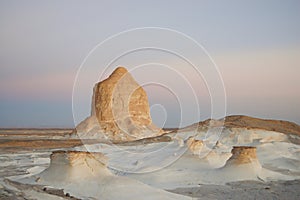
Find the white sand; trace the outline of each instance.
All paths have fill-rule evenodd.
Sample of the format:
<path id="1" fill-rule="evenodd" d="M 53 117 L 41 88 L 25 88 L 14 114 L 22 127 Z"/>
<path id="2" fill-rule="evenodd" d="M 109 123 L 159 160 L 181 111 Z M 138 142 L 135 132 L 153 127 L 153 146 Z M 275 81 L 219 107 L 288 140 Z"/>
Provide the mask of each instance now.
<path id="1" fill-rule="evenodd" d="M 60 188 L 78 198 L 115 199 L 191 199 L 181 195 L 176 195 L 166 191 L 167 189 L 177 191 L 176 188 L 185 188 L 180 192 L 184 193 L 206 185 L 222 185 L 226 190 L 226 184 L 236 181 L 255 181 L 267 183 L 271 181 L 283 181 L 300 179 L 300 145 L 291 143 L 286 135 L 278 132 L 239 128 L 226 129 L 218 140 L 216 140 L 217 134 L 208 135 L 201 131 L 196 134 L 192 131 L 188 132 L 182 131 L 173 136 L 174 141 L 148 144 L 132 145 L 115 145 L 103 144 L 87 145 L 75 148 L 75 150 L 102 152 L 108 157 L 108 168 L 96 162 L 91 162 L 84 160 L 79 160 L 77 164 L 71 167 L 62 161 L 50 166 L 47 170 L 39 173 L 43 168 L 33 166 L 26 171 L 32 174 L 31 178 L 19 180 L 24 183 L 28 183 L 40 185 L 48 185 L 55 188 Z M 257 160 L 247 164 L 237 165 L 227 162 L 231 155 L 231 148 L 236 145 L 241 146 L 253 146 L 257 148 Z M 204 146 L 197 156 L 188 150 L 187 141 L 192 136 L 203 141 Z M 38 165 L 45 163 L 46 159 L 37 157 L 34 162 Z M 18 162 L 25 165 L 29 161 L 23 160 Z"/>

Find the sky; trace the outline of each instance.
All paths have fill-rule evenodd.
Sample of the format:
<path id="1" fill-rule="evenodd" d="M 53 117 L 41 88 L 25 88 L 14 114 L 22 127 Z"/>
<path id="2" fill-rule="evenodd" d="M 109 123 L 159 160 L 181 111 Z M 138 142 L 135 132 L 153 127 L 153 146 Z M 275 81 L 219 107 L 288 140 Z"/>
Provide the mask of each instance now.
<path id="1" fill-rule="evenodd" d="M 279 1 L 275 0 L 269 1 L 147 1 L 57 1 L 26 1 L 0 0 L 0 127 L 73 127 L 81 120 L 89 115 L 92 91 L 91 84 L 95 84 L 94 78 L 86 77 L 85 87 L 77 88 L 74 102 L 73 88 L 77 81 L 76 74 L 89 53 L 94 47 L 111 36 L 127 30 L 145 27 L 156 27 L 175 30 L 192 38 L 204 47 L 216 64 L 223 82 L 226 96 L 226 115 L 240 114 L 263 118 L 287 120 L 300 124 L 300 1 Z M 166 89 L 152 85 L 145 85 L 152 111 L 153 121 L 161 126 L 174 127 L 188 125 L 210 117 L 212 108 L 211 96 L 205 84 L 206 76 L 201 78 L 194 76 L 190 66 L 181 60 L 167 53 L 148 50 L 131 54 L 116 61 L 108 70 L 106 76 L 119 64 L 131 69 L 135 66 L 145 64 L 142 71 L 137 70 L 132 72 L 137 81 L 142 84 L 150 80 L 165 81 Z M 140 35 L 119 43 L 115 41 L 107 44 L 106 48 L 94 55 L 99 59 L 116 56 L 115 52 L 138 41 L 147 40 L 151 35 Z M 203 53 L 199 53 L 175 38 L 157 35 L 153 42 L 158 45 L 170 39 L 172 48 L 185 48 L 184 53 L 192 59 L 210 60 Z M 180 81 L 178 74 L 171 75 L 173 68 L 187 76 L 188 84 Z M 91 58 L 89 62 L 101 70 L 105 70 L 105 65 L 98 60 Z M 157 64 L 148 64 L 152 62 L 166 64 L 172 68 L 165 71 Z M 180 102 L 183 106 L 183 112 L 173 94 L 178 94 L 181 98 Z M 192 100 L 195 95 L 200 102 L 197 106 Z M 98 82 L 106 77 L 97 74 Z M 203 64 L 201 70 L 214 65 Z M 167 90 L 172 85 L 173 93 Z M 195 89 L 192 93 L 189 88 Z"/>

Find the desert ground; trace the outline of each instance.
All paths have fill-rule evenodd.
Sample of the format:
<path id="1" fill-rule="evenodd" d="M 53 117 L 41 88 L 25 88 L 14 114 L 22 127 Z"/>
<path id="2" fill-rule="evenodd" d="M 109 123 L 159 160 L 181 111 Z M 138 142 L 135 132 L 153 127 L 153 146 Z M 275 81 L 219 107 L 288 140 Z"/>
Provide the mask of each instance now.
<path id="1" fill-rule="evenodd" d="M 120 199 L 124 196 L 122 188 L 116 187 L 117 183 L 112 183 L 102 178 L 96 179 L 92 178 L 92 183 L 96 187 L 101 181 L 115 189 L 115 196 L 110 196 L 105 193 L 97 194 L 92 191 L 84 192 L 87 188 L 83 188 L 83 192 L 78 193 L 74 192 L 75 185 L 65 184 L 63 178 L 59 184 L 49 180 L 41 183 L 29 180 L 39 176 L 43 177 L 43 171 L 50 167 L 50 155 L 55 151 L 81 151 L 85 149 L 102 152 L 110 159 L 113 164 L 107 164 L 108 174 L 113 174 L 114 178 L 125 177 L 125 181 L 115 180 L 120 184 L 125 183 L 133 187 L 140 188 L 142 192 L 148 191 L 150 198 L 163 199 L 300 199 L 300 193 L 299 189 L 300 183 L 300 142 L 299 131 L 289 122 L 284 130 L 279 124 L 287 122 L 273 121 L 265 121 L 242 116 L 234 116 L 228 118 L 224 125 L 223 136 L 219 141 L 219 147 L 213 149 L 206 157 L 199 157 L 193 148 L 188 148 L 177 161 L 161 169 L 143 173 L 127 173 L 114 169 L 117 162 L 127 165 L 126 158 L 122 159 L 124 155 L 114 156 L 117 150 L 111 146 L 118 145 L 123 148 L 119 153 L 124 153 L 124 148 L 128 150 L 133 147 L 138 147 L 142 149 L 153 148 L 161 144 L 174 143 L 178 144 L 176 139 L 189 133 L 195 125 L 177 130 L 168 130 L 167 134 L 158 137 L 131 142 L 116 144 L 107 144 L 71 138 L 73 130 L 69 129 L 32 129 L 1 129 L 0 134 L 1 169 L 0 174 L 0 199 L 6 200 L 13 199 Z M 258 160 L 264 172 L 259 174 L 259 170 L 253 172 L 253 165 L 249 168 L 241 169 L 237 166 L 229 166 L 225 173 L 221 172 L 229 159 L 232 146 L 256 146 Z M 203 121 L 197 130 L 198 134 L 206 128 Z M 142 198 L 141 192 L 134 190 L 128 190 L 133 194 Z M 162 191 L 167 191 L 159 196 L 153 197 L 153 194 L 158 194 Z M 277 132 L 276 126 L 280 127 L 282 133 Z M 181 195 L 172 197 L 168 194 L 178 194 Z M 241 123 L 244 127 L 247 123 L 247 128 L 241 128 Z M 231 145 L 225 147 L 224 142 Z M 138 170 L 144 171 L 142 167 Z M 231 133 L 226 133 L 229 129 Z M 53 177 L 54 172 L 50 172 Z M 99 176 L 103 176 L 103 172 Z M 229 143 L 228 134 L 230 139 Z"/>

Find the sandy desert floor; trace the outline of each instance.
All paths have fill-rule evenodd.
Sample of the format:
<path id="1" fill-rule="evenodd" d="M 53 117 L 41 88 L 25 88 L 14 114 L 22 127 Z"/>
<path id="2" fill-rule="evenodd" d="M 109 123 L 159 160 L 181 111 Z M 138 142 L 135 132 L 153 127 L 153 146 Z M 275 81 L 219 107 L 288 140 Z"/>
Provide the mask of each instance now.
<path id="1" fill-rule="evenodd" d="M 224 154 L 224 158 L 211 156 L 210 160 L 208 159 L 201 159 L 187 151 L 180 159 L 170 165 L 158 171 L 142 174 L 121 174 L 121 176 L 138 181 L 142 183 L 151 186 L 148 191 L 152 192 L 152 188 L 156 188 L 173 194 L 181 194 L 173 198 L 184 199 L 300 199 L 300 180 L 296 178 L 300 176 L 300 162 L 299 158 L 300 154 L 299 139 L 296 135 L 288 138 L 288 142 L 283 138 L 275 134 L 271 137 L 264 134 L 265 138 L 269 137 L 271 141 L 263 142 L 257 145 L 258 150 L 257 155 L 264 169 L 269 170 L 282 176 L 287 176 L 278 180 L 255 178 L 251 180 L 237 180 L 221 182 L 227 177 L 223 176 L 220 180 L 214 176 L 206 175 L 217 171 L 211 172 L 207 171 L 208 165 L 218 167 L 223 165 L 229 156 Z M 1 130 L 0 135 L 0 199 L 6 200 L 19 199 L 96 199 L 94 198 L 84 198 L 75 196 L 59 187 L 49 187 L 45 189 L 44 184 L 31 184 L 15 181 L 36 175 L 42 172 L 49 167 L 51 152 L 58 150 L 74 150 L 81 151 L 85 149 L 96 151 L 101 146 L 101 151 L 110 158 L 112 163 L 121 163 L 126 164 L 125 161 L 120 160 L 120 156 L 114 158 L 116 149 L 112 149 L 110 145 L 106 144 L 89 141 L 82 142 L 80 139 L 69 139 L 72 130 L 56 130 L 52 129 L 44 130 Z M 154 148 L 158 145 L 172 142 L 170 134 L 153 139 L 148 139 L 119 145 L 128 150 L 134 146 L 141 146 L 149 148 Z M 243 136 L 240 131 L 237 138 L 238 144 L 253 144 L 257 142 L 254 137 L 249 139 Z M 188 134 L 189 128 L 181 131 L 177 131 L 177 137 Z M 225 143 L 227 137 L 219 139 L 221 143 Z M 284 156 L 277 156 L 279 151 L 283 152 Z M 162 196 L 162 199 L 169 199 L 169 196 Z M 221 149 L 226 149 L 227 147 L 219 145 Z M 256 133 L 256 139 L 260 137 L 257 136 L 262 133 Z M 121 173 L 112 170 L 119 176 Z M 276 155 L 266 155 L 272 152 Z M 291 176 L 294 176 L 296 180 L 292 180 Z M 223 163 L 218 162 L 223 159 Z M 144 189 L 143 184 L 140 188 Z"/>

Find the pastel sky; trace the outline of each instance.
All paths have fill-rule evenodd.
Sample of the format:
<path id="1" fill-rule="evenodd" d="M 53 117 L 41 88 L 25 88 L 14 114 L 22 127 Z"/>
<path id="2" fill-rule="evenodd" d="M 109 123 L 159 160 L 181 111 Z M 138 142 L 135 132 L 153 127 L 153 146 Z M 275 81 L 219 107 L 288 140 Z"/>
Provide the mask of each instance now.
<path id="1" fill-rule="evenodd" d="M 226 115 L 241 114 L 264 118 L 288 120 L 300 124 L 300 1 L 259 0 L 247 1 L 131 1 L 61 1 L 57 0 L 49 1 L 25 1 L 3 0 L 0 3 L 0 127 L 74 127 L 72 108 L 72 93 L 77 70 L 89 52 L 99 43 L 111 36 L 125 30 L 142 27 L 159 27 L 173 29 L 188 35 L 205 47 L 217 65 L 224 82 L 227 100 Z M 171 94 L 160 88 L 155 88 L 153 85 L 145 88 L 148 93 L 151 105 L 161 104 L 165 107 L 167 118 L 160 106 L 153 107 L 152 113 L 154 122 L 160 124 L 162 119 L 166 120 L 165 126 L 172 127 L 178 126 L 180 119 L 180 110 Z M 196 94 L 200 101 L 200 116 L 195 113 L 196 109 L 190 101 L 192 93 L 183 89 L 180 80 L 175 88 L 184 96 L 182 102 L 190 116 L 184 117 L 182 127 L 210 117 L 209 95 L 204 86 L 190 77 L 190 82 L 196 89 Z M 128 65 L 146 63 L 158 57 L 179 71 L 189 71 L 187 66 L 168 55 L 146 52 L 121 60 L 115 64 Z M 77 111 L 80 120 L 89 115 L 92 88 L 87 87 L 83 93 L 82 110 Z M 144 73 L 136 71 L 134 74 L 139 82 L 159 78 L 157 72 Z M 178 81 L 174 76 L 162 71 L 158 73 L 169 83 Z M 107 50 L 122 48 L 116 42 Z M 197 57 L 191 49 L 187 49 L 185 53 Z M 99 64 L 99 70 L 105 67 Z M 148 65 L 148 71 L 153 66 Z"/>

